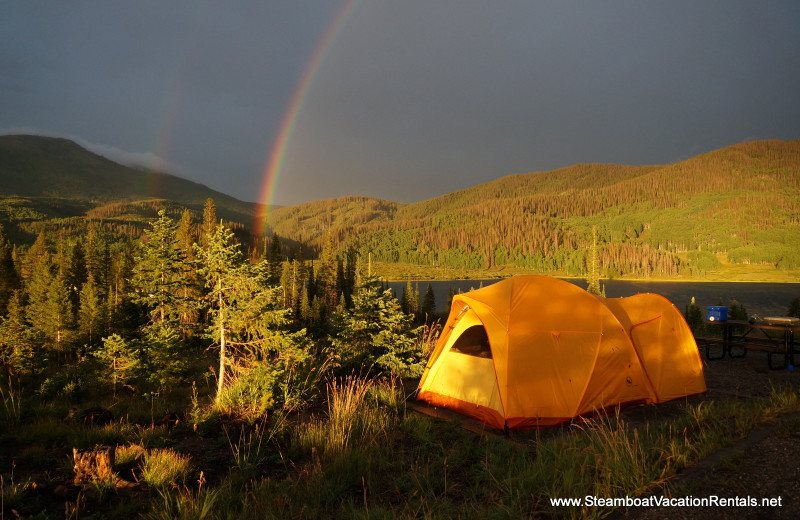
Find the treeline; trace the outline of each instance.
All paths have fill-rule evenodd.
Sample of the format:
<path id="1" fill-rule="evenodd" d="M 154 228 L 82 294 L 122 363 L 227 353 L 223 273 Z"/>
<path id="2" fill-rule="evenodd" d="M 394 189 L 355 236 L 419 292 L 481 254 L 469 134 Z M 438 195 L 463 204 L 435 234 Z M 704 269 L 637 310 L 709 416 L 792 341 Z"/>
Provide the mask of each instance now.
<path id="1" fill-rule="evenodd" d="M 377 370 L 405 376 L 421 376 L 424 351 L 417 315 L 423 311 L 418 294 L 404 296 L 402 304 L 360 261 L 354 250 L 338 256 L 329 241 L 316 261 L 306 261 L 300 255 L 287 262 L 277 235 L 272 235 L 265 257 L 252 261 L 231 229 L 218 220 L 213 200 L 208 200 L 200 223 L 185 209 L 176 221 L 162 208 L 140 237 L 118 241 L 100 225 L 90 224 L 81 237 L 41 232 L 32 246 L 23 252 L 0 231 L 0 365 L 8 375 L 36 382 L 40 395 L 79 396 L 89 385 L 107 385 L 115 391 L 157 392 L 202 376 L 206 370 L 209 346 L 218 354 L 216 404 L 229 414 L 263 413 L 268 409 L 305 402 L 327 371 L 360 369 L 363 363 Z M 431 310 L 436 303 L 424 300 Z"/>

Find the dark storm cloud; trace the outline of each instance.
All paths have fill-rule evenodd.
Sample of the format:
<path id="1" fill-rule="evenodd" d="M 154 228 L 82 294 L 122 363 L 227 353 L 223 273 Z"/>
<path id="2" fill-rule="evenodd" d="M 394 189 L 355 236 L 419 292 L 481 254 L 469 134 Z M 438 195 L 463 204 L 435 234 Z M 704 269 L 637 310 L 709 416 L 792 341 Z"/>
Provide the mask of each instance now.
<path id="1" fill-rule="evenodd" d="M 795 93 L 800 80 L 800 5 L 795 2 L 581 2 L 361 1 L 354 9 L 318 71 L 297 120 L 279 182 L 276 202 L 285 203 L 362 193 L 400 201 L 420 200 L 509 174 L 557 168 L 580 162 L 665 163 L 752 138 L 800 138 L 800 104 Z M 0 20 L 0 129 L 30 128 L 148 157 L 156 155 L 183 175 L 251 201 L 260 188 L 262 171 L 292 94 L 315 49 L 343 2 L 239 2 L 232 5 L 174 2 L 15 2 Z"/>

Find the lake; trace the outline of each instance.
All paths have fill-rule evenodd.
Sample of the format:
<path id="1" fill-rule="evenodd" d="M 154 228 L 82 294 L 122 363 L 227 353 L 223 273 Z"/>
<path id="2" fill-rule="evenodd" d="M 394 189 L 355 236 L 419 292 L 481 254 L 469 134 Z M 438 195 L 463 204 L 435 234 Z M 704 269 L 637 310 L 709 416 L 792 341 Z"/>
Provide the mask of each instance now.
<path id="1" fill-rule="evenodd" d="M 711 282 L 663 282 L 610 280 L 601 282 L 605 287 L 607 297 L 625 297 L 640 293 L 653 293 L 661 295 L 668 299 L 682 312 L 693 296 L 704 313 L 707 306 L 723 304 L 729 306 L 731 300 L 735 299 L 746 308 L 748 315 L 771 316 L 785 316 L 792 300 L 800 296 L 800 284 L 796 283 Z M 411 283 L 419 287 L 421 299 L 430 282 L 434 292 L 438 312 L 445 312 L 450 289 L 463 292 L 492 284 L 500 280 L 415 281 Z M 390 282 L 389 285 L 396 297 L 401 298 L 407 282 Z M 567 279 L 565 280 L 585 289 L 589 285 L 584 279 Z"/>

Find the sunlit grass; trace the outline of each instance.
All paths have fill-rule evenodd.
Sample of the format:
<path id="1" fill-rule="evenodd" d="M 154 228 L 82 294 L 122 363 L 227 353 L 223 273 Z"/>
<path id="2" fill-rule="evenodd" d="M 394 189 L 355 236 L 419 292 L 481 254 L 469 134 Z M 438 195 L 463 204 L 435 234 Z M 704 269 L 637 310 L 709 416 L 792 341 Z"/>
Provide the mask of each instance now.
<path id="1" fill-rule="evenodd" d="M 141 478 L 148 486 L 156 488 L 185 483 L 189 475 L 192 470 L 191 459 L 188 455 L 184 455 L 169 449 L 153 449 L 146 453 L 141 464 Z"/>
<path id="2" fill-rule="evenodd" d="M 380 382 L 351 375 L 347 377 L 329 382 L 327 389 L 327 416 L 323 419 L 317 419 L 297 430 L 295 441 L 303 450 L 330 457 L 346 452 L 350 448 L 356 446 L 368 446 L 388 436 L 399 406 L 402 400 L 395 385 L 390 382 Z M 381 407 L 380 402 L 386 403 Z"/>
<path id="3" fill-rule="evenodd" d="M 127 445 L 117 446 L 115 452 L 115 463 L 118 465 L 132 465 L 144 458 L 147 452 L 143 446 L 136 444 L 131 444 Z"/>

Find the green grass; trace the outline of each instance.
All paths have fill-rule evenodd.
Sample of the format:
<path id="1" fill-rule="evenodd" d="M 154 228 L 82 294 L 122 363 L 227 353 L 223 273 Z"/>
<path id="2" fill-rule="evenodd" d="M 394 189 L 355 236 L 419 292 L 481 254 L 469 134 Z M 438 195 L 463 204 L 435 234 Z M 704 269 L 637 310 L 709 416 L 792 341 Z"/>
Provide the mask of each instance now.
<path id="1" fill-rule="evenodd" d="M 799 430 L 800 393 L 790 388 L 773 388 L 768 397 L 745 400 L 690 400 L 669 404 L 669 410 L 644 408 L 598 417 L 561 428 L 513 434 L 510 440 L 497 435 L 478 435 L 462 429 L 460 425 L 408 411 L 400 381 L 348 377 L 329 381 L 324 402 L 313 415 L 293 415 L 289 421 L 273 414 L 269 421 L 251 424 L 223 421 L 219 434 L 203 437 L 188 428 L 171 430 L 131 422 L 123 419 L 105 426 L 77 425 L 54 418 L 49 411 L 39 414 L 28 399 L 22 399 L 20 421 L 3 440 L 14 453 L 16 484 L 4 467 L 4 499 L 19 506 L 22 516 L 39 513 L 25 502 L 31 491 L 25 482 L 71 479 L 72 469 L 66 454 L 74 445 L 115 444 L 118 475 L 153 490 L 133 497 L 134 504 L 124 504 L 147 518 L 485 518 L 519 518 L 540 516 L 564 518 L 601 518 L 612 512 L 605 508 L 551 508 L 549 498 L 592 495 L 605 497 L 642 496 L 671 481 L 682 470 L 750 435 L 759 426 L 782 420 L 776 435 L 796 435 Z M 83 514 L 93 507 L 112 514 L 120 505 L 115 492 L 104 487 L 91 492 L 76 514 Z"/>
<path id="2" fill-rule="evenodd" d="M 185 484 L 188 477 L 192 470 L 191 460 L 189 456 L 178 453 L 170 449 L 153 449 L 146 453 L 141 464 L 141 475 L 142 481 L 150 487 L 161 488 L 168 486 L 180 484 Z"/>
<path id="3" fill-rule="evenodd" d="M 601 417 L 557 431 L 547 430 L 534 442 L 535 448 L 494 436 L 479 437 L 450 423 L 411 413 L 370 397 L 370 387 L 385 383 L 343 380 L 329 386 L 329 413 L 301 427 L 291 441 L 299 450 L 286 477 L 251 480 L 246 495 L 224 481 L 217 489 L 210 518 L 277 518 L 301 516 L 307 518 L 441 518 L 464 517 L 513 518 L 541 515 L 570 518 L 602 518 L 610 513 L 610 509 L 551 509 L 548 498 L 591 495 L 608 497 L 637 496 L 650 492 L 682 470 L 751 433 L 757 427 L 800 408 L 797 391 L 776 388 L 768 398 L 745 401 L 687 403 L 676 417 L 633 425 L 625 419 L 625 413 Z M 197 494 L 176 490 L 156 505 L 175 509 L 174 502 L 191 500 Z M 332 443 L 328 435 L 345 431 L 343 439 Z M 346 418 L 352 426 L 348 431 L 342 423 Z"/>

